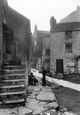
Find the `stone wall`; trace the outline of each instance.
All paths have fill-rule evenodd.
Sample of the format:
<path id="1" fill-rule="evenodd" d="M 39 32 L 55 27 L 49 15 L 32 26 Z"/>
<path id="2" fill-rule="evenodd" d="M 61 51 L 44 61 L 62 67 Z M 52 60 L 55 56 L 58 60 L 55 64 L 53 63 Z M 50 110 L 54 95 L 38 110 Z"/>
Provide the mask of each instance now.
<path id="1" fill-rule="evenodd" d="M 28 59 L 29 57 L 29 47 L 31 43 L 31 31 L 30 24 L 30 20 L 16 11 L 10 7 L 8 7 L 8 11 L 6 17 L 6 22 L 9 27 L 13 30 L 14 34 L 14 42 L 17 42 L 17 49 L 18 53 L 23 55 L 26 54 Z"/>
<path id="2" fill-rule="evenodd" d="M 3 63 L 3 30 L 2 23 L 4 22 L 5 14 L 6 14 L 5 9 L 5 4 L 7 4 L 7 1 L 4 2 L 4 0 L 0 0 L 0 68 L 1 70 L 1 66 Z"/>
<path id="3" fill-rule="evenodd" d="M 75 61 L 74 58 L 76 56 L 80 55 L 80 31 L 73 31 L 73 38 L 69 39 L 69 41 L 66 41 L 65 38 L 65 32 L 59 32 L 51 33 L 51 37 L 50 48 L 51 53 L 50 51 L 50 70 L 52 70 L 56 71 L 56 59 L 63 59 L 63 63 L 64 71 L 67 71 L 68 70 L 67 66 L 69 61 L 73 61 L 71 62 Z M 65 50 L 65 43 L 67 42 L 71 42 L 72 44 L 72 53 L 67 53 Z"/>
<path id="4" fill-rule="evenodd" d="M 43 44 L 42 57 L 42 66 L 44 66 L 46 70 L 48 70 L 49 72 L 50 66 L 50 36 L 46 37 L 44 37 L 43 40 Z"/>

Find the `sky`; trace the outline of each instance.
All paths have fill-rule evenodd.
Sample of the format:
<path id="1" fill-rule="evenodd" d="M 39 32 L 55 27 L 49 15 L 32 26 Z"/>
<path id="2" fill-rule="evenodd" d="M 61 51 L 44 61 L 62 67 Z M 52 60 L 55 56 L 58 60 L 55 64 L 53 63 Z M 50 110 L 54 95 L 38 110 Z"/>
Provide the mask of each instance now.
<path id="1" fill-rule="evenodd" d="M 30 19 L 31 27 L 31 32 L 35 31 L 34 30 L 34 26 L 37 25 L 38 30 L 43 30 L 47 31 L 45 30 L 49 31 L 50 29 L 50 20 L 51 16 L 54 16 L 57 21 L 58 22 L 72 12 L 76 10 L 77 6 L 80 6 L 80 0 L 8 0 L 8 2 L 9 6 L 10 6 L 17 11 L 26 17 Z"/>

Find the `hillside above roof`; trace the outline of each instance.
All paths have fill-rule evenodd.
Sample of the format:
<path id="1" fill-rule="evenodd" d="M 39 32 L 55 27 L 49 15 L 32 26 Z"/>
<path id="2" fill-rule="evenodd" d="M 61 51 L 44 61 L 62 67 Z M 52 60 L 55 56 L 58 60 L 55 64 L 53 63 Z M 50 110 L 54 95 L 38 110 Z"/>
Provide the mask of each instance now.
<path id="1" fill-rule="evenodd" d="M 80 22 L 71 22 L 67 23 L 60 23 L 56 24 L 55 28 L 52 30 L 51 29 L 51 33 L 54 32 L 58 32 L 71 31 L 80 31 Z"/>

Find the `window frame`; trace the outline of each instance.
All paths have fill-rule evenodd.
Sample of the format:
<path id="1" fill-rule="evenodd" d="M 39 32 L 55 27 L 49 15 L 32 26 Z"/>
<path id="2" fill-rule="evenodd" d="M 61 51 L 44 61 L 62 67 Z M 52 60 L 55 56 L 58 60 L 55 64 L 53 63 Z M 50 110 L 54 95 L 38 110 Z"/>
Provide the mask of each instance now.
<path id="1" fill-rule="evenodd" d="M 65 34 L 65 38 L 67 39 L 72 38 L 72 31 L 66 31 Z"/>
<path id="2" fill-rule="evenodd" d="M 68 53 L 72 53 L 72 43 L 65 43 L 65 52 Z"/>
<path id="3" fill-rule="evenodd" d="M 46 49 L 46 53 L 45 51 L 46 56 L 50 55 L 50 49 Z"/>

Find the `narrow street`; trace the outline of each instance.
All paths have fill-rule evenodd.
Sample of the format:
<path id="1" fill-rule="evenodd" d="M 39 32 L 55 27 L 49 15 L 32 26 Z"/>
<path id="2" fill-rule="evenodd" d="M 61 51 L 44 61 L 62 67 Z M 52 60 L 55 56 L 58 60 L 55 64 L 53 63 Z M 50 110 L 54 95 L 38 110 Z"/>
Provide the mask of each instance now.
<path id="1" fill-rule="evenodd" d="M 47 81 L 49 81 L 49 82 L 57 84 L 65 87 L 73 89 L 77 91 L 80 91 L 80 84 L 68 82 L 68 81 L 58 79 L 54 78 L 53 78 L 46 76 Z M 42 74 L 38 73 L 38 71 L 34 72 L 33 72 L 36 77 L 38 77 L 42 78 Z"/>
<path id="2" fill-rule="evenodd" d="M 58 101 L 59 106 L 65 107 L 68 111 L 72 111 L 78 115 L 80 115 L 80 99 L 79 101 L 80 95 L 80 85 L 76 83 L 73 83 L 63 80 L 52 78 L 51 78 L 47 76 L 48 85 L 51 87 L 54 93 L 55 94 Z M 34 75 L 41 78 L 42 76 L 40 73 L 36 72 L 36 74 L 34 71 Z M 55 86 L 55 89 L 54 87 L 53 83 L 54 85 L 54 83 L 58 85 Z"/>
<path id="3" fill-rule="evenodd" d="M 0 0 L 0 115 L 80 115 L 80 4 L 79 0 L 75 2 L 74 0 L 60 0 L 4 0 Z M 63 77 L 60 73 L 65 73 Z M 35 67 L 37 69 L 31 69 Z M 59 75 L 57 74 L 55 73 L 59 73 Z M 52 76 L 54 73 L 54 77 Z"/>
<path id="4" fill-rule="evenodd" d="M 80 115 L 75 113 L 77 112 L 73 112 L 72 110 L 70 111 L 69 109 L 62 105 L 60 105 L 58 96 L 60 96 L 61 100 L 65 98 L 61 98 L 60 92 L 57 91 L 60 91 L 61 86 L 50 82 L 48 82 L 46 87 L 44 87 L 41 85 L 42 83 L 41 77 L 40 79 L 39 73 L 34 73 L 35 75 L 39 75 L 37 76 L 36 77 L 38 80 L 39 81 L 37 85 L 35 86 L 28 86 L 28 95 L 25 108 L 24 106 L 23 106 L 11 108 L 0 109 L 0 115 Z M 62 95 L 62 92 L 61 93 Z"/>

